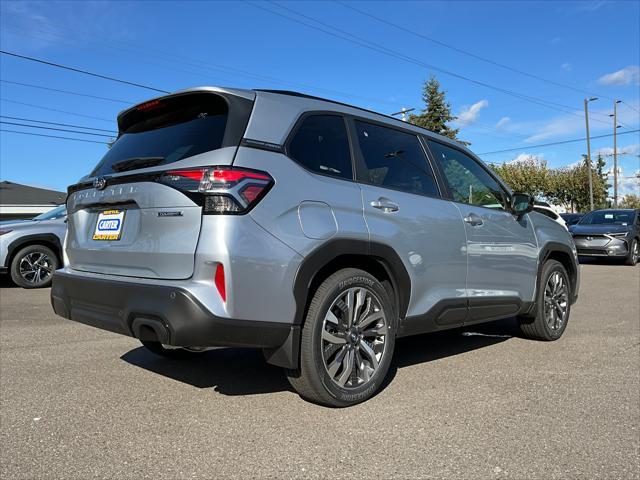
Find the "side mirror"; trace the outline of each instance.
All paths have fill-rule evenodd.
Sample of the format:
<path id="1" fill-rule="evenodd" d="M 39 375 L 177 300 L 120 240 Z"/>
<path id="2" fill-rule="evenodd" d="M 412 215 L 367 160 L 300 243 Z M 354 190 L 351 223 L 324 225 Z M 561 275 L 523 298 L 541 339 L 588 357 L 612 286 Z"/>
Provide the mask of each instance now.
<path id="1" fill-rule="evenodd" d="M 511 212 L 519 218 L 533 210 L 534 202 L 534 197 L 530 195 L 521 193 L 514 193 L 511 199 Z"/>

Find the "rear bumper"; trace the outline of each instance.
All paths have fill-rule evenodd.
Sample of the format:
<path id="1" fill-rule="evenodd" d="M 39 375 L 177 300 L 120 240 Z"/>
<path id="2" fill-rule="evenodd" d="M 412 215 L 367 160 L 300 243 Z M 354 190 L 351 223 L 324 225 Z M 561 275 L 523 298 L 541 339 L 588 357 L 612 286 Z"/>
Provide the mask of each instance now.
<path id="1" fill-rule="evenodd" d="M 282 366 L 293 367 L 297 356 L 296 342 L 299 329 L 290 324 L 221 318 L 211 313 L 188 291 L 170 286 L 145 284 L 107 279 L 82 277 L 59 271 L 54 274 L 51 292 L 51 303 L 56 314 L 68 319 L 109 331 L 149 341 L 159 341 L 163 344 L 177 346 L 230 346 L 264 348 L 269 362 Z"/>

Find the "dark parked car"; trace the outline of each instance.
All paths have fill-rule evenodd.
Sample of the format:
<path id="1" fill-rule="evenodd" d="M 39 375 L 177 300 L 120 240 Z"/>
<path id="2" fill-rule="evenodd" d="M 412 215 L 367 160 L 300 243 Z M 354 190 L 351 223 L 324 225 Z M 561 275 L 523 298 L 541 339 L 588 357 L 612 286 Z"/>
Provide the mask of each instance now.
<path id="1" fill-rule="evenodd" d="M 577 224 L 570 227 L 570 231 L 573 236 L 579 256 L 585 256 L 606 257 L 624 259 L 628 265 L 636 265 L 640 256 L 640 209 L 607 209 L 594 211 L 585 215 Z"/>
<path id="2" fill-rule="evenodd" d="M 560 215 L 568 226 L 577 224 L 583 217 L 586 214 L 582 213 L 561 213 Z"/>

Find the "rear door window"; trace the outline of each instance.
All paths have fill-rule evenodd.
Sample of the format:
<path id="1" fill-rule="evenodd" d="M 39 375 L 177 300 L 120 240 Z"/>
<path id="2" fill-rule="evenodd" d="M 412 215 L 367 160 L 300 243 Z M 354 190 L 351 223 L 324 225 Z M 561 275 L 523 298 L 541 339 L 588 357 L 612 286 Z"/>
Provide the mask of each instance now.
<path id="1" fill-rule="evenodd" d="M 365 164 L 363 175 L 359 175 L 359 181 L 374 185 L 421 195 L 439 196 L 437 184 L 419 141 L 416 135 L 385 127 L 356 120 L 355 124 L 360 150 Z"/>
<path id="2" fill-rule="evenodd" d="M 308 116 L 302 120 L 287 148 L 288 155 L 304 167 L 314 172 L 322 174 L 352 180 L 352 165 L 348 138 L 344 118 L 338 115 L 317 114 Z"/>
<path id="3" fill-rule="evenodd" d="M 220 96 L 208 94 L 197 94 L 151 101 L 137 107 L 126 115 L 125 125 L 121 125 L 122 132 L 116 141 L 94 169 L 90 176 L 98 176 L 166 164 L 222 147 L 229 112 L 226 101 Z"/>

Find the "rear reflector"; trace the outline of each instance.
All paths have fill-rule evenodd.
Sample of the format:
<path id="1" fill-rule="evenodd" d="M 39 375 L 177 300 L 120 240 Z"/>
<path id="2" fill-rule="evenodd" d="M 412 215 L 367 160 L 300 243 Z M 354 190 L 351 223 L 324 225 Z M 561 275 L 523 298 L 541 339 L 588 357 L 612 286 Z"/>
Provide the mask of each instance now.
<path id="1" fill-rule="evenodd" d="M 273 185 L 273 179 L 267 173 L 253 170 L 225 167 L 207 167 L 203 168 L 174 170 L 164 172 L 158 181 L 188 193 L 199 198 L 205 214 L 244 214 L 257 204 Z"/>
<path id="2" fill-rule="evenodd" d="M 216 268 L 215 277 L 215 284 L 219 294 L 223 301 L 226 302 L 226 294 L 225 277 L 223 264 L 219 263 Z"/>

